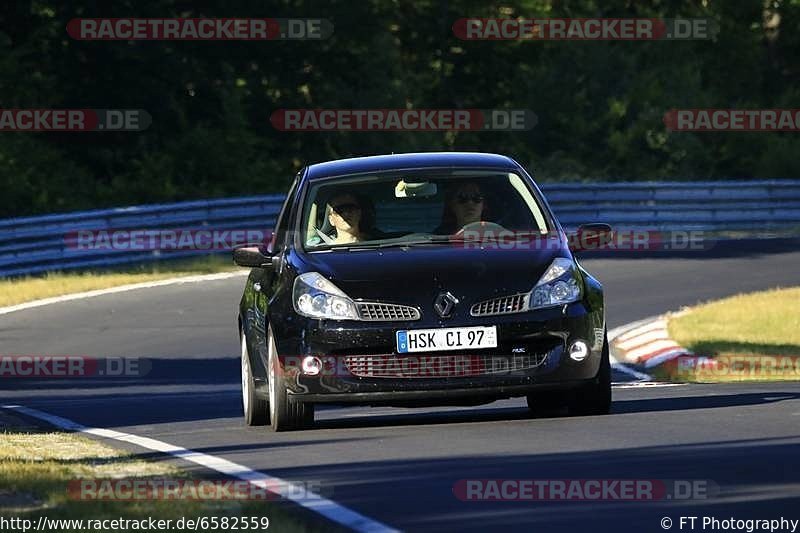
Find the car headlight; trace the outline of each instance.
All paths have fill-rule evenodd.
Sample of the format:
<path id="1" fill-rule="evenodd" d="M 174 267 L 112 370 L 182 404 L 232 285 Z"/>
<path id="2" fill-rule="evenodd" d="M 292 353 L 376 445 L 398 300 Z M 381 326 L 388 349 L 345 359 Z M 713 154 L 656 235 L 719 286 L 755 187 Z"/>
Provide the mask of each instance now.
<path id="1" fill-rule="evenodd" d="M 293 288 L 293 297 L 294 309 L 298 314 L 312 318 L 319 318 L 339 320 L 350 319 L 356 320 L 360 319 L 354 301 L 332 283 L 317 272 L 310 272 L 298 276 L 295 280 Z"/>
<path id="2" fill-rule="evenodd" d="M 581 298 L 581 289 L 573 261 L 566 258 L 555 258 L 532 290 L 529 299 L 529 309 L 535 309 L 571 303 L 577 301 Z"/>

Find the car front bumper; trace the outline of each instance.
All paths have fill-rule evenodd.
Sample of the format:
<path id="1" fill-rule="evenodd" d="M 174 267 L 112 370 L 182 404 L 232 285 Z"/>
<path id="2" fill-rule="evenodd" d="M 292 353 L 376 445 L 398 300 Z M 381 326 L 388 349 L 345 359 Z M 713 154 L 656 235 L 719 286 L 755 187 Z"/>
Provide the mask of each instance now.
<path id="1" fill-rule="evenodd" d="M 429 328 L 433 325 L 410 322 L 397 323 L 335 322 L 295 317 L 289 325 L 276 333 L 277 349 L 282 367 L 281 374 L 293 402 L 376 403 L 442 401 L 458 398 L 492 399 L 525 395 L 538 390 L 572 388 L 595 379 L 600 366 L 605 329 L 602 307 L 590 309 L 581 301 L 566 306 L 519 314 L 477 318 L 437 324 L 442 327 L 493 325 L 497 327 L 498 347 L 490 349 L 430 352 L 406 354 L 397 354 L 395 337 L 397 330 Z M 575 361 L 568 356 L 568 347 L 579 338 L 590 346 L 590 354 L 583 361 Z M 312 355 L 324 363 L 322 373 L 312 376 L 302 372 L 302 359 Z"/>

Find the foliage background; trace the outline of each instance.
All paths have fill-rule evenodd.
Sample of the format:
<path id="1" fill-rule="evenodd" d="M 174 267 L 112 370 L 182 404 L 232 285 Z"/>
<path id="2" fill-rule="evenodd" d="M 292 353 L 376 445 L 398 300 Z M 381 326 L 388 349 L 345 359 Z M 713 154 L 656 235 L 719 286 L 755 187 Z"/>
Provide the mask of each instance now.
<path id="1" fill-rule="evenodd" d="M 154 117 L 150 129 L 140 133 L 0 133 L 0 217 L 98 207 L 284 191 L 294 173 L 305 164 L 335 158 L 376 153 L 443 150 L 477 150 L 507 153 L 532 169 L 540 180 L 603 180 L 774 178 L 798 177 L 800 133 L 668 133 L 661 119 L 669 108 L 799 108 L 800 91 L 800 0 L 530 0 L 502 2 L 479 0 L 328 0 L 238 0 L 185 2 L 170 0 L 75 1 L 71 0 L 15 0 L 0 6 L 0 108 L 145 108 Z M 461 17 L 713 17 L 721 29 L 712 41 L 608 42 L 467 42 L 453 37 L 452 22 Z M 334 22 L 334 35 L 326 41 L 214 42 L 74 41 L 64 28 L 72 17 L 320 17 Z M 280 108 L 377 108 L 529 108 L 537 114 L 540 122 L 531 132 L 434 132 L 284 133 L 271 128 L 269 114 Z"/>

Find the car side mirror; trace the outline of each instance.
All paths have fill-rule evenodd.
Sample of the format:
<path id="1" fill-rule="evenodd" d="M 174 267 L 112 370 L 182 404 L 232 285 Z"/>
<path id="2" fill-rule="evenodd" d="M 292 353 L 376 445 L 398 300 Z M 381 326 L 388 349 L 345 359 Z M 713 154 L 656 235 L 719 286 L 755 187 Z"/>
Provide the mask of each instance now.
<path id="1" fill-rule="evenodd" d="M 603 223 L 590 223 L 580 225 L 575 232 L 568 235 L 569 246 L 571 251 L 576 252 L 591 250 L 597 250 L 607 248 L 612 241 L 613 237 L 613 229 L 609 224 Z"/>
<path id="2" fill-rule="evenodd" d="M 272 266 L 272 256 L 264 254 L 258 246 L 244 246 L 233 249 L 233 260 L 236 265 L 244 267 L 249 267 L 262 268 Z"/>

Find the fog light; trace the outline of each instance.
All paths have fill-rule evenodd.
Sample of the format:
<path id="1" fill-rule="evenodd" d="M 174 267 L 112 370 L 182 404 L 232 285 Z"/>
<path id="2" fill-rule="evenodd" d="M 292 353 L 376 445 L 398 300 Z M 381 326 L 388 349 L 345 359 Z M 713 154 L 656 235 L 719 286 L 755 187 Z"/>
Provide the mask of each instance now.
<path id="1" fill-rule="evenodd" d="M 584 360 L 588 356 L 589 352 L 589 348 L 585 341 L 577 340 L 571 344 L 569 350 L 569 354 L 570 358 L 574 360 L 579 362 Z"/>
<path id="2" fill-rule="evenodd" d="M 308 356 L 302 360 L 302 370 L 304 374 L 312 376 L 318 375 L 321 371 L 322 367 L 322 362 L 318 357 Z"/>

